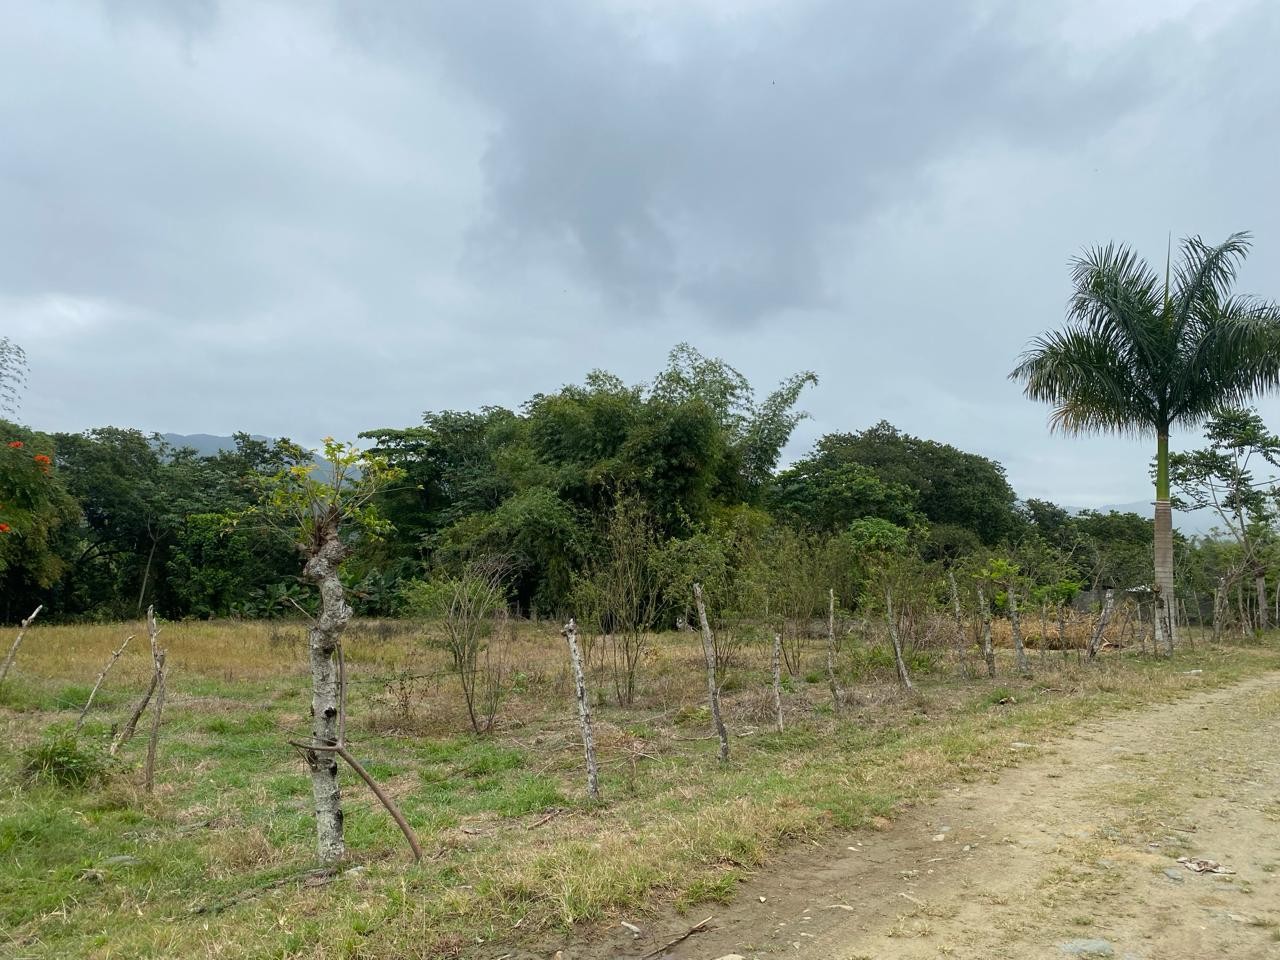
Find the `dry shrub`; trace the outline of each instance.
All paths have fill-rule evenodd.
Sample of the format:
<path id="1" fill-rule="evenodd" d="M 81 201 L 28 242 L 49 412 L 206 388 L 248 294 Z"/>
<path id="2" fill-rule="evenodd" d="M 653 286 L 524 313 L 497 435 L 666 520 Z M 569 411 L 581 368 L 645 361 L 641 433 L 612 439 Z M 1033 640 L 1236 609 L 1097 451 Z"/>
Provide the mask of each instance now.
<path id="1" fill-rule="evenodd" d="M 284 859 L 281 847 L 272 843 L 260 826 L 244 826 L 223 830 L 213 836 L 205 849 L 206 860 L 211 878 L 222 879 L 279 865 Z"/>
<path id="2" fill-rule="evenodd" d="M 1024 645 L 1029 648 L 1038 649 L 1042 647 L 1052 650 L 1058 650 L 1064 648 L 1059 638 L 1057 621 L 1051 616 L 1046 625 L 1048 630 L 1043 630 L 1038 616 L 1033 613 L 1023 613 L 1020 619 Z M 1096 617 L 1078 615 L 1069 619 L 1065 626 L 1065 649 L 1072 650 L 1086 648 L 1096 623 Z M 991 627 L 993 645 L 997 647 L 1013 647 L 1011 622 L 1006 619 L 993 619 Z"/>

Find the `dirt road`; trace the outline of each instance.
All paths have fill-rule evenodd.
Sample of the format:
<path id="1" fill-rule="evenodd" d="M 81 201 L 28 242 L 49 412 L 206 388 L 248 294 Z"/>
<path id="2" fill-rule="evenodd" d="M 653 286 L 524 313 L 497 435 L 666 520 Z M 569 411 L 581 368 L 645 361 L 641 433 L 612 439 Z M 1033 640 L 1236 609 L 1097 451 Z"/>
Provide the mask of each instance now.
<path id="1" fill-rule="evenodd" d="M 867 831 L 793 852 L 742 888 L 732 907 L 704 908 L 698 915 L 650 922 L 639 939 L 620 927 L 613 942 L 564 948 L 564 960 L 644 956 L 707 914 L 715 914 L 709 929 L 656 956 L 682 960 L 712 960 L 730 954 L 753 957 L 860 958 L 1053 958 L 1087 956 L 1164 960 L 1213 957 L 1280 958 L 1280 674 L 1271 674 L 1238 685 L 1077 727 L 1068 739 L 1040 751 L 1013 742 L 1028 758 L 989 783 L 961 787 L 905 816 L 880 833 Z M 1232 873 L 1194 873 L 1178 862 L 1181 856 L 1216 860 Z"/>

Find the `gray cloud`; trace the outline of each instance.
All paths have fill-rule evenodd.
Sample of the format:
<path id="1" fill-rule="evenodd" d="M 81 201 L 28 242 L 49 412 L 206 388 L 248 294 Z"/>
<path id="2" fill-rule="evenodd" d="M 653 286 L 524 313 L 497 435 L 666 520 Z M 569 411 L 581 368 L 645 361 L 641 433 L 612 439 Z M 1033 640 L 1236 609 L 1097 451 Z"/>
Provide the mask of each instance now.
<path id="1" fill-rule="evenodd" d="M 1241 281 L 1244 291 L 1280 296 L 1280 215 L 1273 186 L 1280 98 L 1280 10 L 1266 2 L 923 3 L 576 0 L 542 4 L 287 2 L 0 0 L 0 329 L 28 347 L 33 376 L 24 414 L 34 425 L 65 430 L 109 422 L 176 431 L 289 433 L 305 440 L 415 420 L 422 409 L 517 403 L 602 365 L 633 381 L 653 374 L 671 343 L 686 339 L 735 363 L 763 387 L 802 367 L 822 375 L 792 452 L 824 430 L 861 428 L 880 419 L 1002 459 L 1021 493 L 1083 504 L 1140 499 L 1145 493 L 1147 445 L 1126 440 L 1048 437 L 1044 409 L 1028 404 L 1004 378 L 1023 342 L 1062 319 L 1069 256 L 1084 245 L 1119 238 L 1158 258 L 1168 234 L 1254 229 L 1259 245 Z M 1280 403 L 1263 408 L 1280 427 Z"/>
<path id="2" fill-rule="evenodd" d="M 981 10 L 967 4 L 813 2 L 766 7 L 731 19 L 696 4 L 679 6 L 661 23 L 591 4 L 459 3 L 347 7 L 348 26 L 375 56 L 391 52 L 407 63 L 426 56 L 498 119 L 483 159 L 488 217 L 476 232 L 477 245 L 502 268 L 534 251 L 572 264 L 612 302 L 648 314 L 677 298 L 732 322 L 753 321 L 789 307 L 827 305 L 828 252 L 834 232 L 927 186 L 920 173 L 959 147 L 1013 141 L 1026 148 L 1056 149 L 1102 135 L 1161 88 L 1157 49 L 1139 48 L 1123 59 L 1081 57 L 1041 33 L 1010 31 L 1020 5 L 1009 3 Z"/>

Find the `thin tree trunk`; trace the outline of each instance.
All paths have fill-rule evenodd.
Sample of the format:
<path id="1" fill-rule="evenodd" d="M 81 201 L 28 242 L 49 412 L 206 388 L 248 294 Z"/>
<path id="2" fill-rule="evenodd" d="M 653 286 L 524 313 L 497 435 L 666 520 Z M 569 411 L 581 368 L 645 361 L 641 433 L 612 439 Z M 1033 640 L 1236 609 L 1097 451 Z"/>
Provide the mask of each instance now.
<path id="1" fill-rule="evenodd" d="M 780 633 L 775 633 L 772 649 L 771 664 L 773 698 L 776 718 L 776 728 L 779 733 L 783 732 L 783 712 L 781 696 L 781 661 L 782 646 Z"/>
<path id="2" fill-rule="evenodd" d="M 108 673 L 120 657 L 135 635 L 130 634 L 112 654 L 108 661 L 99 674 L 94 685 L 78 718 L 75 729 L 80 730 L 96 696 Z"/>
<path id="3" fill-rule="evenodd" d="M 581 652 L 578 643 L 576 622 L 572 617 L 562 631 L 568 645 L 575 684 L 575 692 L 587 770 L 587 780 L 588 792 L 593 800 L 599 800 L 598 771 L 595 750 L 592 721 Z"/>
<path id="4" fill-rule="evenodd" d="M 1047 609 L 1047 604 L 1042 602 L 1040 608 L 1040 635 L 1038 644 L 1040 657 L 1039 658 L 1042 663 L 1047 655 L 1048 622 Z"/>
<path id="5" fill-rule="evenodd" d="M 149 606 L 147 612 L 147 628 L 152 652 L 155 677 L 155 698 L 145 766 L 144 785 L 145 792 L 149 794 L 153 792 L 156 755 L 165 694 L 166 668 L 165 669 L 166 651 L 158 645 L 159 630 L 156 624 L 153 606 Z"/>
<path id="6" fill-rule="evenodd" d="M 1265 571 L 1259 571 L 1255 576 L 1255 586 L 1257 598 L 1257 628 L 1260 632 L 1268 629 L 1268 601 Z"/>
<path id="7" fill-rule="evenodd" d="M 1063 661 L 1066 662 L 1068 658 L 1066 635 L 1066 603 L 1060 601 L 1057 605 L 1057 616 L 1058 636 L 1060 648 L 1062 655 Z"/>
<path id="8" fill-rule="evenodd" d="M 827 626 L 827 646 L 826 667 L 827 677 L 832 698 L 833 711 L 839 712 L 841 704 L 841 698 L 835 669 L 836 653 L 835 620 L 835 605 L 834 590 L 829 588 L 829 596 Z"/>
<path id="9" fill-rule="evenodd" d="M 693 591 L 700 624 L 706 663 L 709 702 L 715 729 L 719 739 L 718 759 L 722 763 L 727 761 L 729 754 L 729 742 L 727 732 L 721 716 L 716 657 L 714 642 L 707 617 L 700 584 L 694 583 Z"/>
<path id="10" fill-rule="evenodd" d="M 978 586 L 978 598 L 981 620 L 981 640 L 983 657 L 986 664 L 989 678 L 994 679 L 996 675 L 995 657 L 991 629 L 991 614 L 983 588 Z"/>
<path id="11" fill-rule="evenodd" d="M 1030 675 L 1030 670 L 1022 638 L 1020 620 L 1017 604 L 1016 589 L 1014 582 L 1010 581 L 1007 588 L 1007 592 L 1011 630 L 1017 668 L 1020 674 L 1024 676 Z"/>
<path id="12" fill-rule="evenodd" d="M 1094 660 L 1099 650 L 1102 638 L 1112 613 L 1114 596 L 1112 590 L 1108 589 L 1105 593 L 1103 606 L 1097 623 L 1088 643 L 1087 654 L 1089 661 Z"/>
<path id="13" fill-rule="evenodd" d="M 956 647 L 957 663 L 962 677 L 968 679 L 970 675 L 967 653 L 967 640 L 958 588 L 953 570 L 948 568 L 946 572 L 952 601 L 953 614 L 956 630 Z"/>
<path id="14" fill-rule="evenodd" d="M 893 651 L 898 679 L 904 689 L 912 690 L 913 686 L 904 659 L 893 602 L 891 589 L 887 585 L 885 590 L 887 622 Z"/>
<path id="15" fill-rule="evenodd" d="M 1252 626 L 1250 617 L 1247 610 L 1243 588 L 1243 574 L 1236 580 L 1236 595 L 1240 632 L 1242 637 L 1247 637 L 1251 631 Z"/>
<path id="16" fill-rule="evenodd" d="M 0 684 L 3 683 L 16 656 L 18 649 L 23 641 L 27 629 L 43 609 L 43 605 L 38 605 L 36 609 L 25 619 L 20 622 L 19 630 L 2 666 L 0 666 Z"/>
<path id="17" fill-rule="evenodd" d="M 963 622 L 961 604 L 958 587 L 953 569 L 948 568 L 946 572 L 951 596 L 953 611 L 953 616 L 956 624 L 957 630 L 963 633 L 964 626 Z"/>
<path id="18" fill-rule="evenodd" d="M 345 627 L 353 612 L 346 602 L 337 571 L 345 552 L 336 522 L 331 522 L 321 530 L 304 567 L 304 578 L 317 585 L 321 596 L 321 609 L 318 617 L 307 630 L 312 676 L 312 742 L 324 746 L 335 746 L 339 744 L 340 686 L 335 659 Z M 340 860 L 345 854 L 338 759 L 333 751 L 309 749 L 303 751 L 312 778 L 317 835 L 317 851 L 320 862 L 328 864 Z"/>
<path id="19" fill-rule="evenodd" d="M 150 573 L 158 543 L 158 538 L 152 534 L 152 542 L 145 567 L 136 607 L 136 613 L 141 613 L 142 605 L 144 601 Z"/>

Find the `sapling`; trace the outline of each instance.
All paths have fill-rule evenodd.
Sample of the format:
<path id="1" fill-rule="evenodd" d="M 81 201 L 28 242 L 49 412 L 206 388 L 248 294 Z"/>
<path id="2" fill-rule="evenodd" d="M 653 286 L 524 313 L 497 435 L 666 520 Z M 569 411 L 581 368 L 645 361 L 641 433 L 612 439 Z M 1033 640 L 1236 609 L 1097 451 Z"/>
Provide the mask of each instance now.
<path id="1" fill-rule="evenodd" d="M 898 679 L 903 688 L 907 690 L 914 689 L 904 658 L 902 644 L 897 621 L 897 612 L 894 606 L 892 588 L 886 584 L 885 589 L 885 608 L 889 634 L 893 651 Z"/>
<path id="2" fill-rule="evenodd" d="M 715 730 L 719 740 L 718 760 L 722 763 L 726 763 L 729 755 L 729 743 L 727 731 L 722 719 L 717 671 L 717 659 L 714 639 L 710 628 L 700 583 L 693 583 L 692 589 L 700 624 L 706 665 L 709 704 Z"/>
<path id="3" fill-rule="evenodd" d="M 783 732 L 783 711 L 781 697 L 782 638 L 780 633 L 775 632 L 772 646 L 771 665 L 773 702 L 776 716 L 776 728 L 779 733 Z"/>
<path id="4" fill-rule="evenodd" d="M 977 591 L 979 610 L 981 625 L 981 647 L 989 678 L 994 679 L 996 675 L 995 659 L 991 628 L 991 611 L 983 587 L 979 583 Z"/>
<path id="5" fill-rule="evenodd" d="M 826 673 L 832 698 L 833 710 L 838 712 L 841 705 L 841 696 L 836 673 L 835 601 L 834 589 L 829 589 L 828 595 Z"/>

